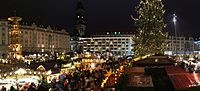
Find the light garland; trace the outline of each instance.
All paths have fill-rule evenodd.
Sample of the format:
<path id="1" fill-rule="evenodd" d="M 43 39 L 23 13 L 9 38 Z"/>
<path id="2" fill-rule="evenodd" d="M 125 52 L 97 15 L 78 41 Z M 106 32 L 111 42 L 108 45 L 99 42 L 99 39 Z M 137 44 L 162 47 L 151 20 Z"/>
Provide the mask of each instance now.
<path id="1" fill-rule="evenodd" d="M 166 48 L 164 44 L 165 44 L 165 39 L 167 38 L 165 33 L 160 30 L 163 30 L 166 26 L 166 25 L 163 18 L 164 12 L 163 8 L 164 6 L 160 0 L 141 0 L 138 6 L 136 7 L 136 11 L 139 16 L 138 18 L 133 18 L 135 22 L 136 26 L 138 26 L 139 27 L 137 31 L 139 32 L 133 36 L 134 46 L 133 50 L 135 55 L 138 56 L 142 56 L 148 54 L 159 53 L 163 53 L 164 48 Z"/>

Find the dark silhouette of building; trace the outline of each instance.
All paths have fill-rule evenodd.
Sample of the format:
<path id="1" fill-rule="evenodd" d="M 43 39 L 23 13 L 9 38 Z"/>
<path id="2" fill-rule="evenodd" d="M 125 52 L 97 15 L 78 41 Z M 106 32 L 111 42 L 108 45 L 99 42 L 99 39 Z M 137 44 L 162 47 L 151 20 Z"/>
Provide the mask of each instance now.
<path id="1" fill-rule="evenodd" d="M 85 11 L 82 3 L 81 0 L 79 0 L 77 4 L 76 12 L 75 21 L 75 27 L 74 25 L 75 29 L 74 27 L 75 35 L 81 37 L 85 35 L 86 29 L 86 25 L 85 16 L 84 18 Z"/>
<path id="2" fill-rule="evenodd" d="M 81 1 L 82 0 L 79 0 L 77 4 L 75 19 L 74 30 L 72 34 L 71 41 L 71 50 L 80 54 L 83 52 L 83 48 L 82 45 L 79 44 L 79 39 L 82 37 L 87 36 L 85 35 L 86 29 L 86 21 L 84 16 L 85 12 L 85 10 Z"/>

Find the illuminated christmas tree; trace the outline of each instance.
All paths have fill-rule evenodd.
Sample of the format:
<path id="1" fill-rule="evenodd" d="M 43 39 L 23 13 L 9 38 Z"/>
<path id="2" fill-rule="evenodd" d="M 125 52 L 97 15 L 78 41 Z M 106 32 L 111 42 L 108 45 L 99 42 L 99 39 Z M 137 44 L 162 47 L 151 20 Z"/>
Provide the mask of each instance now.
<path id="1" fill-rule="evenodd" d="M 136 6 L 136 12 L 138 16 L 135 18 L 131 17 L 134 19 L 135 23 L 138 28 L 137 31 L 133 37 L 134 45 L 133 51 L 136 56 L 140 56 L 150 54 L 159 53 L 163 53 L 163 52 L 166 47 L 166 42 L 167 34 L 163 31 L 166 26 L 163 17 L 165 11 L 163 9 L 164 5 L 163 5 L 161 0 L 140 0 L 140 2 L 138 6 Z"/>

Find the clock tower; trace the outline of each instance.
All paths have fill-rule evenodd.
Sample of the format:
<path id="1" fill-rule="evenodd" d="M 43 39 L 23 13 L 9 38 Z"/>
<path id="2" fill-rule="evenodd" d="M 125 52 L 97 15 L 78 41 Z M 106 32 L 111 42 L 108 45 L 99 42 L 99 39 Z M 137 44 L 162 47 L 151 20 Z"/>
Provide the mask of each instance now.
<path id="1" fill-rule="evenodd" d="M 81 37 L 85 35 L 86 27 L 85 16 L 84 18 L 85 11 L 81 1 L 79 0 L 77 4 L 76 12 L 75 21 L 75 26 L 74 30 L 75 32 L 75 36 L 77 36 Z"/>

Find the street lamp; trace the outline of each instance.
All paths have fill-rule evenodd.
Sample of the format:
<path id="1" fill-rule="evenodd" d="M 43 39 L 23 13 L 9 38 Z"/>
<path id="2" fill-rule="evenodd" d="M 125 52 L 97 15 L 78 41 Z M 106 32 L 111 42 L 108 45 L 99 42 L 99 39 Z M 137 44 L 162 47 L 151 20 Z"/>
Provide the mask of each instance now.
<path id="1" fill-rule="evenodd" d="M 173 20 L 175 33 L 175 53 L 177 56 L 177 34 L 176 27 L 177 17 L 174 13 L 173 16 Z"/>

